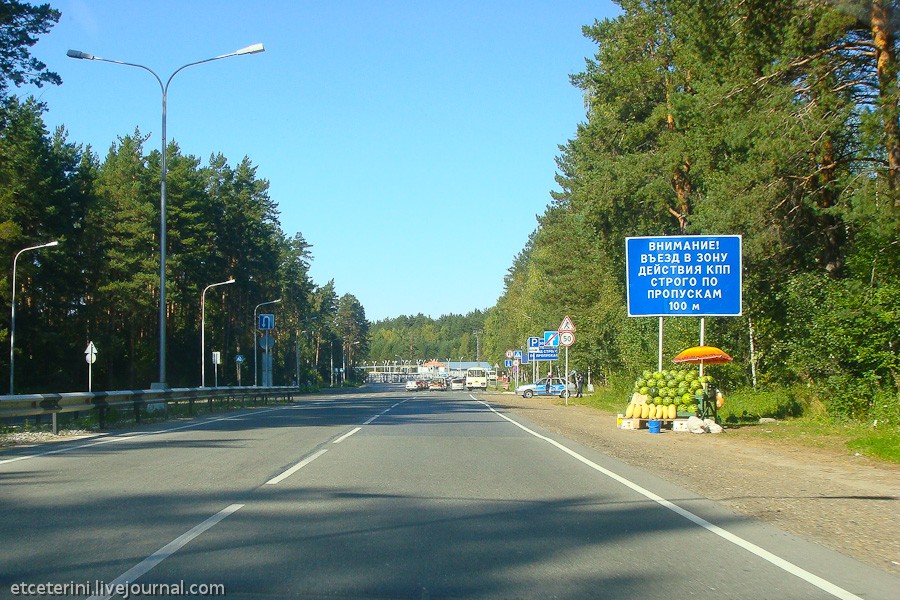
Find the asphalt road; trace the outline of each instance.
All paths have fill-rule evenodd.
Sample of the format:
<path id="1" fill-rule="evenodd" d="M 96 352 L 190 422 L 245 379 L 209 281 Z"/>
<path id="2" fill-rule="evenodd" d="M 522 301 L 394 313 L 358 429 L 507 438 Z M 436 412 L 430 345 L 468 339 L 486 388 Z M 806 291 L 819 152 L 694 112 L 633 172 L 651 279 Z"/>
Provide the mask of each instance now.
<path id="1" fill-rule="evenodd" d="M 733 513 L 690 492 L 499 411 L 464 392 L 404 392 L 400 386 L 373 385 L 356 392 L 305 396 L 292 405 L 243 410 L 192 421 L 168 422 L 99 438 L 0 451 L 0 597 L 19 597 L 43 584 L 70 585 L 69 597 L 89 597 L 98 584 L 139 583 L 146 592 L 150 585 L 223 586 L 229 598 L 525 598 L 896 599 L 900 588 L 896 577 Z"/>

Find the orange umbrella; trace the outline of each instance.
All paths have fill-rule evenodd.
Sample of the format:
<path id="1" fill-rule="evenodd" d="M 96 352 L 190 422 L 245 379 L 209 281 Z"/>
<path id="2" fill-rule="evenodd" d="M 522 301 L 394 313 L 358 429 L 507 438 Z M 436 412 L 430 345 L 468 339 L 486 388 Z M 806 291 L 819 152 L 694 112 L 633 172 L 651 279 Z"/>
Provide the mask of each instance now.
<path id="1" fill-rule="evenodd" d="M 698 346 L 684 350 L 672 359 L 674 363 L 715 364 L 722 364 L 730 362 L 734 359 L 719 348 L 708 346 Z"/>

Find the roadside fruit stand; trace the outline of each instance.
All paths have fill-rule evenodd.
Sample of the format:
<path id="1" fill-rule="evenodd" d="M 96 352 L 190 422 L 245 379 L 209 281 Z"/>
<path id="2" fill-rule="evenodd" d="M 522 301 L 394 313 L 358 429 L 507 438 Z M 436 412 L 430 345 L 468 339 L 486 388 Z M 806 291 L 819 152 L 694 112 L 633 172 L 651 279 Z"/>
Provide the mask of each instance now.
<path id="1" fill-rule="evenodd" d="M 710 364 L 725 364 L 733 359 L 721 349 L 709 346 L 697 346 L 679 353 L 672 361 L 679 365 L 699 365 L 699 370 L 682 366 L 670 370 L 656 371 L 646 370 L 636 379 L 632 396 L 624 414 L 616 422 L 621 429 L 640 429 L 647 428 L 656 433 L 664 426 L 670 426 L 675 431 L 687 431 L 687 420 L 692 416 L 719 422 L 718 411 L 724 402 L 724 398 L 717 388 L 713 377 L 703 373 L 704 366 Z"/>

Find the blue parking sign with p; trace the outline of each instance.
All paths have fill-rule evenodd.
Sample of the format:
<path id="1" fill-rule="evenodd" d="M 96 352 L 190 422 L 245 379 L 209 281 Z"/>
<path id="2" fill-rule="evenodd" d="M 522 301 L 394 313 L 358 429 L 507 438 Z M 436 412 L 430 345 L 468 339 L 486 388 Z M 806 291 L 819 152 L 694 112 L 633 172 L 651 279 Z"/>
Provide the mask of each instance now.
<path id="1" fill-rule="evenodd" d="M 259 314 L 258 317 L 258 329 L 261 330 L 266 331 L 274 329 L 275 321 L 275 314 Z"/>

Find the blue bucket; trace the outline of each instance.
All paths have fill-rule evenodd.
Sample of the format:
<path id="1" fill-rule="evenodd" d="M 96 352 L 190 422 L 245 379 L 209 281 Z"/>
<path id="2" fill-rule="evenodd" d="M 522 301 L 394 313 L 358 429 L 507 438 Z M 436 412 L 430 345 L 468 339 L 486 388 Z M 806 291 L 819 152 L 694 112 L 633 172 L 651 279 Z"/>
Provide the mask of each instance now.
<path id="1" fill-rule="evenodd" d="M 661 429 L 661 421 L 657 420 L 649 420 L 648 425 L 649 433 L 660 433 Z"/>

